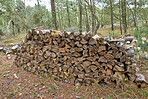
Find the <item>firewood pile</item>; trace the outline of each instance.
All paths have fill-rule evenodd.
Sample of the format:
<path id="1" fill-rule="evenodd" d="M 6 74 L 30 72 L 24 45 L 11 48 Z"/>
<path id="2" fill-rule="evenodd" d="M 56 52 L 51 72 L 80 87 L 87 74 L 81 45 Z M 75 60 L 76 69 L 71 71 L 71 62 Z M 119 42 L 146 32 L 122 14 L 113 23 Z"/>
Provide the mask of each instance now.
<path id="1" fill-rule="evenodd" d="M 100 37 L 96 35 L 92 37 L 92 35 L 88 33 L 83 33 L 65 32 L 63 33 L 59 31 L 53 30 L 44 30 L 40 29 L 36 28 L 38 29 L 33 29 L 28 32 L 26 38 L 22 44 L 20 49 L 18 49 L 18 52 L 14 63 L 19 67 L 29 72 L 31 72 L 38 75 L 46 77 L 51 77 L 57 80 L 76 85 L 76 86 L 83 85 L 90 85 L 95 84 L 104 83 L 110 86 L 119 86 L 123 84 L 123 82 L 134 83 L 138 85 L 139 86 L 141 86 L 143 80 L 136 80 L 137 76 L 136 73 L 137 71 L 136 66 L 136 62 L 134 59 L 134 52 L 133 50 L 129 48 L 125 48 L 125 40 L 121 39 L 117 39 L 111 40 L 107 37 Z"/>

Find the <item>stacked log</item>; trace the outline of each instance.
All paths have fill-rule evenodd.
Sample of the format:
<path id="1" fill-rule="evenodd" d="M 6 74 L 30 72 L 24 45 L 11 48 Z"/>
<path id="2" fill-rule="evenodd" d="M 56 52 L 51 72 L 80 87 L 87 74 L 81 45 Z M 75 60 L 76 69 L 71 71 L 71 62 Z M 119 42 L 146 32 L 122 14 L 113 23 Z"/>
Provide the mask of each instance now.
<path id="1" fill-rule="evenodd" d="M 53 30 L 49 30 L 33 29 L 28 32 L 24 41 L 22 44 L 21 49 L 19 49 L 15 60 L 15 64 L 19 67 L 35 74 L 47 77 L 52 77 L 58 80 L 72 84 L 77 85 L 90 85 L 103 82 L 104 83 L 111 86 L 119 86 L 124 82 L 128 82 L 132 83 L 135 81 L 136 75 L 136 62 L 134 59 L 134 51 L 130 49 L 125 49 L 124 46 L 123 42 L 119 40 L 110 40 L 106 37 L 102 37 L 96 36 L 92 37 L 92 35 L 88 33 L 83 33 L 65 32 L 63 33 L 59 31 Z"/>

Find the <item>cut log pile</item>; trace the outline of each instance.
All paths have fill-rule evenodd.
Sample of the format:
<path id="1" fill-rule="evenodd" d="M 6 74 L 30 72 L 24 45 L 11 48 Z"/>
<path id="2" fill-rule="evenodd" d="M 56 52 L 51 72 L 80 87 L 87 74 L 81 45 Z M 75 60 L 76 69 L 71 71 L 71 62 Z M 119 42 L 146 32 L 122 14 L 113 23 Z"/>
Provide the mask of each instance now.
<path id="1" fill-rule="evenodd" d="M 47 77 L 52 77 L 56 79 L 57 80 L 63 81 L 71 84 L 78 85 L 89 85 L 102 83 L 102 82 L 110 86 L 119 86 L 124 83 L 122 82 L 134 83 L 136 80 L 136 62 L 134 59 L 134 51 L 131 49 L 126 49 L 124 45 L 124 41 L 117 39 L 119 40 L 111 40 L 107 37 L 100 37 L 96 35 L 93 37 L 88 33 L 83 33 L 65 32 L 63 33 L 59 31 L 53 30 L 49 30 L 33 29 L 28 32 L 25 40 L 22 44 L 22 45 L 21 49 L 18 49 L 18 52 L 15 60 L 15 64 L 19 67 L 35 74 Z M 138 86 L 140 86 L 139 84 L 138 82 Z"/>

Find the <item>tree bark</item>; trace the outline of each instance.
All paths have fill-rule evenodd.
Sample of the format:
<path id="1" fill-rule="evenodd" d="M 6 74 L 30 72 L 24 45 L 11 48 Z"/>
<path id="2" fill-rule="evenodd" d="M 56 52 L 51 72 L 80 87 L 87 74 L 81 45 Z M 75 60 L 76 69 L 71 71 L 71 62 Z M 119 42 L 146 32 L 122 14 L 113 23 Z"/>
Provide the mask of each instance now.
<path id="1" fill-rule="evenodd" d="M 126 15 L 126 0 L 122 0 L 122 19 L 124 30 L 124 34 L 126 34 L 127 30 Z"/>
<path id="2" fill-rule="evenodd" d="M 88 15 L 86 5 L 85 3 L 85 12 L 86 24 L 85 22 L 86 26 L 86 32 L 89 32 L 90 30 L 90 28 L 88 20 Z"/>
<path id="3" fill-rule="evenodd" d="M 15 34 L 14 25 L 14 21 L 12 19 L 12 26 L 13 32 L 12 32 L 14 36 Z"/>
<path id="4" fill-rule="evenodd" d="M 7 29 L 7 33 L 10 34 L 10 29 L 9 29 L 12 21 L 15 19 L 13 18 L 8 22 Z"/>
<path id="5" fill-rule="evenodd" d="M 134 14 L 134 26 L 137 27 L 137 21 L 136 23 L 137 19 L 137 0 L 135 0 L 134 5 L 135 3 Z"/>
<path id="6" fill-rule="evenodd" d="M 38 9 L 40 7 L 39 0 L 37 0 L 38 5 Z"/>
<path id="7" fill-rule="evenodd" d="M 92 35 L 95 35 L 94 26 L 95 28 L 94 24 L 95 26 L 94 18 L 95 20 L 94 15 L 93 4 L 93 0 L 90 0 L 90 7 L 92 19 Z"/>
<path id="8" fill-rule="evenodd" d="M 58 29 L 56 21 L 56 14 L 55 5 L 55 1 L 53 0 L 51 0 L 51 4 L 52 16 L 52 22 L 54 26 L 55 29 L 57 30 Z"/>
<path id="9" fill-rule="evenodd" d="M 121 12 L 121 1 L 119 0 L 119 13 L 120 25 L 120 31 L 122 35 L 122 25 Z"/>
<path id="10" fill-rule="evenodd" d="M 68 3 L 68 0 L 66 0 L 67 11 L 68 17 L 68 26 L 71 27 L 70 20 L 70 15 Z"/>
<path id="11" fill-rule="evenodd" d="M 112 32 L 114 30 L 114 26 L 113 19 L 113 9 L 112 4 L 112 0 L 110 0 L 110 4 L 111 16 L 111 20 Z"/>
<path id="12" fill-rule="evenodd" d="M 81 0 L 78 1 L 79 5 L 79 10 L 80 14 L 79 12 L 80 17 L 79 22 L 79 31 L 81 34 L 82 30 L 82 4 Z"/>

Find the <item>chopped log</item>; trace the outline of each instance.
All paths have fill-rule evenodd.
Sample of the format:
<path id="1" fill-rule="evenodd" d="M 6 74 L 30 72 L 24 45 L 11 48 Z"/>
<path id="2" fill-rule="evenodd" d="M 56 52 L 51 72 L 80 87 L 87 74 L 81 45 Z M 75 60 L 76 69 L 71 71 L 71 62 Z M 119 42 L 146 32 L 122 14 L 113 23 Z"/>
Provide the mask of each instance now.
<path id="1" fill-rule="evenodd" d="M 99 62 L 107 63 L 107 61 L 105 57 L 102 56 L 99 58 Z"/>
<path id="2" fill-rule="evenodd" d="M 104 57 L 108 60 L 113 60 L 114 58 L 114 56 L 110 54 L 106 54 Z"/>
<path id="3" fill-rule="evenodd" d="M 91 62 L 87 60 L 86 60 L 82 63 L 84 67 L 89 67 L 87 66 L 91 65 Z"/>
<path id="4" fill-rule="evenodd" d="M 115 71 L 118 71 L 123 72 L 124 70 L 125 69 L 117 65 L 114 65 L 116 66 L 112 69 Z"/>
<path id="5" fill-rule="evenodd" d="M 88 41 L 86 41 L 83 37 L 82 40 L 79 42 L 84 45 L 88 43 Z"/>
<path id="6" fill-rule="evenodd" d="M 78 78 L 83 78 L 84 79 L 85 78 L 85 74 L 83 72 L 79 72 L 78 77 Z M 81 79 L 81 83 L 83 80 Z"/>
<path id="7" fill-rule="evenodd" d="M 107 69 L 106 74 L 107 75 L 112 75 L 113 73 L 111 69 Z"/>
<path id="8" fill-rule="evenodd" d="M 113 67 L 113 66 L 109 64 L 107 64 L 107 68 L 108 66 L 111 70 Z"/>
<path id="9" fill-rule="evenodd" d="M 100 53 L 102 51 L 106 50 L 106 46 L 99 46 L 98 53 Z"/>
<path id="10" fill-rule="evenodd" d="M 94 65 L 90 65 L 88 68 L 94 72 L 97 68 L 98 67 Z"/>

